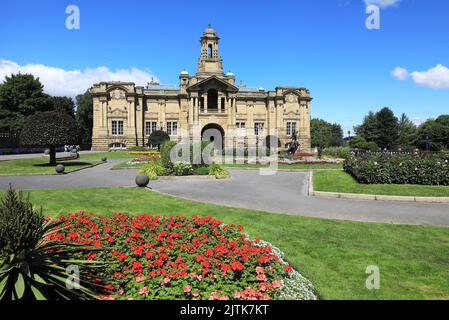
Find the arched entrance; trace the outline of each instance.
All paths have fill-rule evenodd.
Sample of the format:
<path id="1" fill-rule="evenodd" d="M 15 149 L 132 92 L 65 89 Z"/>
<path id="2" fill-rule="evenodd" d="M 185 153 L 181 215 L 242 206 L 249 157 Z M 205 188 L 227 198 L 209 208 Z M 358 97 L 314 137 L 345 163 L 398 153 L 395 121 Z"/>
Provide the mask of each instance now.
<path id="1" fill-rule="evenodd" d="M 213 123 L 207 125 L 202 129 L 201 136 L 202 141 L 209 141 L 214 142 L 215 147 L 218 151 L 224 149 L 224 137 L 225 133 L 223 128 L 220 125 Z"/>

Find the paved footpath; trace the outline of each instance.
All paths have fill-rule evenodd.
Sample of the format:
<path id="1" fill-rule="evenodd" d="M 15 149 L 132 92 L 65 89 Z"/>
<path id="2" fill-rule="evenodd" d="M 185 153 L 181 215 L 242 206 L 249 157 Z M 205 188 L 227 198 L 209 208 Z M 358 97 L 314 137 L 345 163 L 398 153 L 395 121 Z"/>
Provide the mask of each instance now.
<path id="1" fill-rule="evenodd" d="M 296 215 L 335 219 L 373 222 L 449 226 L 449 204 L 434 204 L 336 199 L 325 199 L 307 196 L 309 172 L 279 172 L 275 175 L 269 176 L 260 176 L 258 170 L 248 170 L 230 169 L 231 178 L 224 180 L 200 180 L 152 181 L 149 185 L 156 191 L 184 198 L 222 205 Z M 135 186 L 134 180 L 137 170 L 133 169 L 119 170 L 110 170 L 113 165 L 124 160 L 110 160 L 105 164 L 65 175 L 15 176 L 0 176 L 0 189 L 8 188 L 10 182 L 17 189 L 60 188 L 67 187 L 102 187 Z"/>

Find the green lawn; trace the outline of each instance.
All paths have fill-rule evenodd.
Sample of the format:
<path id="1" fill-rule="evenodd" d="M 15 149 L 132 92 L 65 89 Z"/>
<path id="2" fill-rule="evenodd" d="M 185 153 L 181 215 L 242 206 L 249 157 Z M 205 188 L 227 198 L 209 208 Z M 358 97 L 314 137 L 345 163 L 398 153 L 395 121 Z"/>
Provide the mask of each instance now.
<path id="1" fill-rule="evenodd" d="M 49 161 L 48 158 L 41 157 L 39 158 L 24 159 L 10 160 L 4 160 L 0 161 L 0 175 L 11 175 L 34 174 L 54 174 L 55 170 L 54 166 L 49 165 Z M 58 161 L 58 164 L 63 164 L 65 167 L 65 172 L 69 172 L 89 166 L 99 162 L 99 161 L 83 159 L 79 158 L 81 159 L 76 160 L 64 161 Z"/>
<path id="2" fill-rule="evenodd" d="M 379 224 L 326 220 L 268 213 L 258 211 L 232 208 L 189 201 L 135 188 L 96 188 L 92 189 L 63 189 L 35 190 L 29 192 L 31 201 L 38 206 L 42 206 L 45 213 L 51 216 L 83 209 L 92 212 L 106 214 L 117 211 L 128 212 L 135 214 L 144 213 L 160 214 L 211 215 L 228 223 L 243 224 L 247 233 L 271 242 L 285 252 L 288 261 L 312 281 L 323 299 L 449 299 L 449 229 L 435 227 Z M 379 265 L 381 276 L 381 289 L 376 291 L 370 291 L 365 288 L 366 267 L 370 265 Z"/>
<path id="3" fill-rule="evenodd" d="M 449 186 L 435 186 L 413 185 L 403 185 L 371 184 L 360 184 L 351 176 L 347 173 L 342 171 L 322 171 L 314 173 L 313 177 L 314 191 L 333 192 L 382 195 L 409 196 L 436 197 L 449 197 Z"/>
<path id="4" fill-rule="evenodd" d="M 286 164 L 278 164 L 278 168 L 281 169 L 300 170 L 304 170 L 327 169 L 341 169 L 343 168 L 342 164 L 294 164 L 290 165 Z M 225 164 L 225 167 L 234 168 L 252 168 L 250 169 L 268 168 L 269 166 L 270 165 L 260 164 L 243 164 L 233 163 L 231 164 Z"/>
<path id="5" fill-rule="evenodd" d="M 34 174 L 51 174 L 55 173 L 54 167 L 48 164 L 49 160 L 47 157 L 41 156 L 36 158 L 9 160 L 0 160 L 0 175 L 11 175 Z M 134 156 L 125 151 L 119 151 L 115 152 L 106 152 L 86 154 L 80 154 L 80 158 L 76 160 L 62 161 L 56 163 L 65 165 L 65 172 L 69 172 L 83 168 L 100 162 L 103 157 L 107 157 L 109 159 L 132 159 Z"/>

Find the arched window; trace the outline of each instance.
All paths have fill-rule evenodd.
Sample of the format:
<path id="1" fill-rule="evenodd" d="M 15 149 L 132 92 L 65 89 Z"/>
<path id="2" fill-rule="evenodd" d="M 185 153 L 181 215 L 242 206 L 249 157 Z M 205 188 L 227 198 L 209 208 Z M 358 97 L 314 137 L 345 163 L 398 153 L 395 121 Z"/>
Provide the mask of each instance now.
<path id="1" fill-rule="evenodd" d="M 212 58 L 213 54 L 213 48 L 212 44 L 209 44 L 208 47 L 208 57 L 211 58 Z"/>

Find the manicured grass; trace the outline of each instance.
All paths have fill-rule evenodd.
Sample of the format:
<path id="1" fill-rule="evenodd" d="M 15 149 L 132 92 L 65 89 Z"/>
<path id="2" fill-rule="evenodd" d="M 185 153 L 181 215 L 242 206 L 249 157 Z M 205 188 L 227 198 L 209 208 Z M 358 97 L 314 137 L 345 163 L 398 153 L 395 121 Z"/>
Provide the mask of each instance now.
<path id="1" fill-rule="evenodd" d="M 55 170 L 54 166 L 49 165 L 49 160 L 45 156 L 40 158 L 21 159 L 13 160 L 4 160 L 0 161 L 0 175 L 12 175 L 35 174 L 54 174 Z M 63 164 L 65 167 L 65 172 L 69 172 L 89 166 L 99 162 L 99 161 L 80 159 L 75 160 L 63 161 L 58 161 L 58 164 Z"/>
<path id="2" fill-rule="evenodd" d="M 96 153 L 80 154 L 80 159 L 87 160 L 101 160 L 102 157 L 105 157 L 109 159 L 131 159 L 135 157 L 137 155 L 132 155 L 130 154 L 126 151 L 118 151 L 114 152 L 102 152 Z"/>
<path id="3" fill-rule="evenodd" d="M 225 222 L 243 225 L 247 233 L 268 241 L 279 247 L 286 254 L 287 260 L 314 283 L 321 298 L 326 299 L 449 299 L 449 229 L 435 227 L 379 224 L 326 220 L 268 213 L 201 203 L 163 195 L 138 188 L 94 188 L 92 189 L 69 189 L 35 190 L 29 192 L 31 201 L 38 206 L 42 206 L 45 213 L 49 215 L 57 215 L 82 209 L 97 213 L 108 214 L 117 211 L 136 214 L 143 213 L 159 214 L 210 215 Z M 377 265 L 380 269 L 381 285 L 380 290 L 367 290 L 364 285 L 368 275 L 364 272 L 369 265 Z"/>
<path id="4" fill-rule="evenodd" d="M 364 184 L 359 183 L 347 173 L 342 171 L 322 171 L 314 173 L 313 177 L 314 191 L 349 193 L 383 195 L 408 196 L 437 197 L 449 197 L 449 186 L 435 186 L 413 185 Z"/>
<path id="5" fill-rule="evenodd" d="M 143 164 L 144 163 L 138 164 L 134 164 L 132 165 L 127 163 L 131 159 L 129 159 L 125 161 L 117 164 L 113 166 L 113 169 L 119 169 L 136 168 L 140 168 Z"/>
<path id="6" fill-rule="evenodd" d="M 278 168 L 281 169 L 300 170 L 304 170 L 327 169 L 341 169 L 343 168 L 342 164 L 294 164 L 290 165 L 286 164 L 278 164 Z M 269 166 L 270 165 L 260 164 L 243 164 L 234 163 L 230 164 L 225 164 L 225 167 L 236 168 L 249 168 L 253 169 L 264 168 L 268 168 Z"/>

